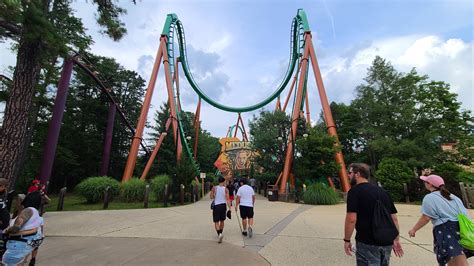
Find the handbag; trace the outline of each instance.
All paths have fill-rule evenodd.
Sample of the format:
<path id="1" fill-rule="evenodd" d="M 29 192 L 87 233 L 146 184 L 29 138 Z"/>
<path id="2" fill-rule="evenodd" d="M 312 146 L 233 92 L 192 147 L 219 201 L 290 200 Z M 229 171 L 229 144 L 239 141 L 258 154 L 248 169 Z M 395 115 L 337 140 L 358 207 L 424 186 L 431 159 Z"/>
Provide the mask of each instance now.
<path id="1" fill-rule="evenodd" d="M 460 239 L 459 244 L 464 248 L 468 250 L 474 251 L 474 222 L 465 215 L 460 209 L 457 202 L 455 201 L 456 204 L 459 210 L 457 210 L 449 204 L 449 203 L 444 197 L 440 196 L 442 198 L 447 202 L 449 206 L 453 208 L 458 214 L 457 213 L 457 218 L 459 223 L 460 231 Z"/>
<path id="2" fill-rule="evenodd" d="M 214 199 L 211 203 L 210 208 L 212 211 L 214 208 L 215 204 Z"/>
<path id="3" fill-rule="evenodd" d="M 466 249 L 470 250 L 474 250 L 474 222 L 467 217 L 462 213 L 459 213 L 457 217 L 459 222 L 460 230 L 460 239 L 459 243 Z"/>

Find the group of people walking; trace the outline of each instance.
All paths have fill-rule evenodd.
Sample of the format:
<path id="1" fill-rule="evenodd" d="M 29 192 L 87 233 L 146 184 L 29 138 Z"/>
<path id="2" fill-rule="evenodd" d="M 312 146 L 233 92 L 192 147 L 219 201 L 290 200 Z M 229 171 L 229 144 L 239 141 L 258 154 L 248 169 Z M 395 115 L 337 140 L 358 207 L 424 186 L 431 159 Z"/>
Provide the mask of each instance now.
<path id="1" fill-rule="evenodd" d="M 11 197 L 7 190 L 9 182 L 5 178 L 0 178 L 0 219 L 0 234 L 3 241 L 3 245 L 2 249 L 4 252 L 1 260 L 3 265 L 25 265 L 30 255 L 31 255 L 28 265 L 35 265 L 36 255 L 44 237 L 44 221 L 40 212 L 42 204 L 47 197 L 44 193 L 39 182 L 34 181 L 28 190 L 28 194 L 23 197 L 18 195 L 17 199 L 20 203 L 10 219 L 9 207 L 11 203 Z"/>
<path id="2" fill-rule="evenodd" d="M 213 187 L 210 193 L 210 196 L 213 201 L 211 205 L 214 225 L 218 238 L 218 243 L 222 243 L 224 226 L 224 222 L 227 218 L 231 219 L 232 208 L 233 204 L 235 188 L 233 184 L 226 185 L 227 182 L 223 176 L 219 176 L 218 179 L 219 185 Z M 237 191 L 235 194 L 235 212 L 240 211 L 240 216 L 242 220 L 242 235 L 247 236 L 251 238 L 253 235 L 253 225 L 255 198 L 255 194 L 254 189 L 247 184 L 247 179 L 243 178 L 238 181 Z"/>
<path id="3" fill-rule="evenodd" d="M 368 164 L 351 164 L 349 173 L 351 188 L 347 196 L 347 210 L 344 231 L 344 249 L 346 254 L 350 256 L 355 252 L 357 265 L 388 265 L 392 249 L 396 257 L 404 256 L 404 252 L 400 242 L 399 227 L 396 208 L 388 193 L 378 186 L 368 182 L 370 173 Z M 419 176 L 430 193 L 423 198 L 421 210 L 421 217 L 408 233 L 409 237 L 415 237 L 417 231 L 431 221 L 433 225 L 434 251 L 439 265 L 468 265 L 467 258 L 474 255 L 474 251 L 465 249 L 459 242 L 460 238 L 460 228 L 458 220 L 458 214 L 463 214 L 470 217 L 461 200 L 446 189 L 443 178 L 437 175 Z M 378 235 L 380 231 L 374 231 L 377 227 L 376 223 L 383 224 L 383 217 L 380 213 L 380 208 L 386 212 L 389 221 L 382 231 L 382 239 L 390 236 L 392 231 L 395 232 L 389 243 L 384 243 Z M 350 242 L 354 229 L 356 230 L 355 246 Z"/>

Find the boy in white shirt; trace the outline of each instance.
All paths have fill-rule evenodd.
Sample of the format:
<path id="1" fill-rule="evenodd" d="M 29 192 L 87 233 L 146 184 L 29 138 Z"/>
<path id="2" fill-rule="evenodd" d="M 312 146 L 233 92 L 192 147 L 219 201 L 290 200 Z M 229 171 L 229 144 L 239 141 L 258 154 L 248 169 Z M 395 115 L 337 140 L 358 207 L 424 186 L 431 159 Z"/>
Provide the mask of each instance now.
<path id="1" fill-rule="evenodd" d="M 252 231 L 254 213 L 255 195 L 253 188 L 247 185 L 247 180 L 244 178 L 240 180 L 240 187 L 237 192 L 236 207 L 236 212 L 239 206 L 240 211 L 240 215 L 242 219 L 243 230 L 242 234 L 247 237 L 247 223 L 248 225 L 248 236 L 251 238 L 253 234 L 253 229 Z"/>

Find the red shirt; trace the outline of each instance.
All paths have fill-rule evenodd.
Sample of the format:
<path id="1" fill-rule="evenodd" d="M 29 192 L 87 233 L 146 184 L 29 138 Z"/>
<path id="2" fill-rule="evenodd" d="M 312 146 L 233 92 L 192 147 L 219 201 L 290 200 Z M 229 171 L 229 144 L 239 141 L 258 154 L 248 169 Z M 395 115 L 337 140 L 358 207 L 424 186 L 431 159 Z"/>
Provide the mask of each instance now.
<path id="1" fill-rule="evenodd" d="M 37 191 L 41 188 L 38 187 L 40 186 L 32 185 L 28 188 L 28 194 L 32 192 Z"/>

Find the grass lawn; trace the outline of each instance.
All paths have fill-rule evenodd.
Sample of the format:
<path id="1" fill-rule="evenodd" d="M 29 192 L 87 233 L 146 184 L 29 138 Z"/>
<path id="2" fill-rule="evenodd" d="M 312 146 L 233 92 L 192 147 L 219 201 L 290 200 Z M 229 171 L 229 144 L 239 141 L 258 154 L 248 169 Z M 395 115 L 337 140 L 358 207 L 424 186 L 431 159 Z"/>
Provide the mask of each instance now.
<path id="1" fill-rule="evenodd" d="M 64 200 L 64 204 L 63 211 L 72 211 L 95 210 L 103 210 L 103 204 L 102 202 L 94 204 L 87 204 L 85 199 L 81 196 L 74 194 L 67 194 Z M 141 202 L 120 202 L 118 198 L 116 200 L 109 202 L 108 210 L 127 209 L 142 209 L 145 203 Z M 51 202 L 45 207 L 45 211 L 56 211 L 59 199 L 58 195 L 51 195 Z M 156 208 L 163 207 L 163 202 L 157 203 L 155 198 L 150 196 L 148 207 L 151 208 Z M 173 206 L 169 204 L 168 206 Z"/>

